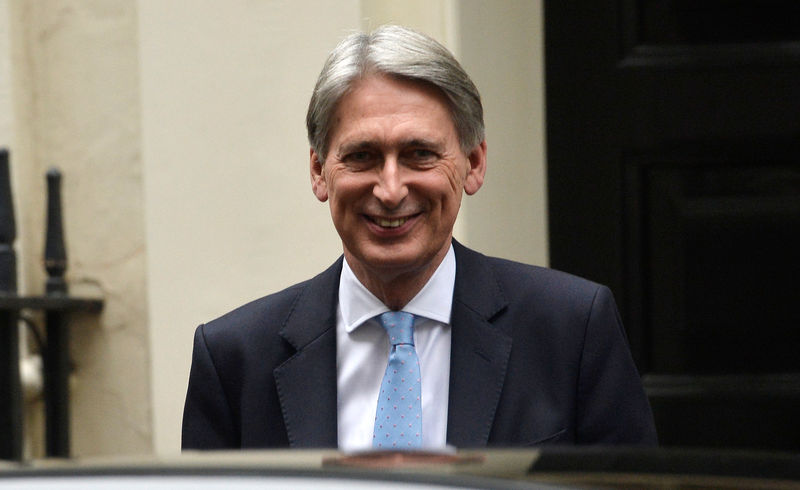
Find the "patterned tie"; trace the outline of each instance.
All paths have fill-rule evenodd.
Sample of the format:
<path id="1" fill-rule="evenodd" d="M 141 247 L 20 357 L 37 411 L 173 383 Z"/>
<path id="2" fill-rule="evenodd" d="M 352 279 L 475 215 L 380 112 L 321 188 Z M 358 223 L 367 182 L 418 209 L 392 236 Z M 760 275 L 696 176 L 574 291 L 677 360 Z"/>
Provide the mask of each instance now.
<path id="1" fill-rule="evenodd" d="M 414 315 L 406 312 L 390 312 L 380 315 L 380 322 L 388 334 L 392 345 L 385 374 L 381 386 L 376 411 L 373 438 L 373 447 L 377 449 L 398 450 L 416 449 L 422 447 L 421 375 L 419 361 L 414 345 L 413 334 Z"/>

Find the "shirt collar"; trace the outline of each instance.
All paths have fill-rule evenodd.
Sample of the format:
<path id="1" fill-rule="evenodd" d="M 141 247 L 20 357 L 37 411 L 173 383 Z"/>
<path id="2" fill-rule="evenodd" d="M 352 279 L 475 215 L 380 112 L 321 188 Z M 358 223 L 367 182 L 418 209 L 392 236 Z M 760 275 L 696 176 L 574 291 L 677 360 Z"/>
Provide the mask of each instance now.
<path id="1" fill-rule="evenodd" d="M 432 276 L 425 285 L 409 303 L 404 307 L 403 311 L 434 320 L 444 324 L 449 324 L 452 304 L 456 269 L 454 249 L 451 244 L 446 255 Z M 390 310 L 359 281 L 345 259 L 343 265 L 339 287 L 339 305 L 345 325 L 345 330 L 349 333 L 369 319 Z"/>

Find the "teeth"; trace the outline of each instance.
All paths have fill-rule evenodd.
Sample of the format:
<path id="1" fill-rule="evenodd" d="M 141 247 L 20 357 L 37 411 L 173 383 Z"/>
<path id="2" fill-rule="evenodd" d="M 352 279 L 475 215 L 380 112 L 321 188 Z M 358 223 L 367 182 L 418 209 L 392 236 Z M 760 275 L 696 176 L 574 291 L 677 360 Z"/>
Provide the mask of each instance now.
<path id="1" fill-rule="evenodd" d="M 393 219 L 389 219 L 375 218 L 376 223 L 383 227 L 391 228 L 395 228 L 400 226 L 407 222 L 409 218 Z"/>

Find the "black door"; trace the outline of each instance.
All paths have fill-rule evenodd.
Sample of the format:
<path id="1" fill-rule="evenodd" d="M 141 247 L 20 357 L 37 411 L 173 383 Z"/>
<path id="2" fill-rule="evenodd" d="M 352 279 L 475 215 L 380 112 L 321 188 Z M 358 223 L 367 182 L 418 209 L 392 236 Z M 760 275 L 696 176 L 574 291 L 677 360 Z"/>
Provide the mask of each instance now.
<path id="1" fill-rule="evenodd" d="M 548 170 L 551 266 L 607 284 L 615 291 L 635 358 L 651 400 L 662 445 L 800 449 L 800 136 L 800 2 L 793 0 L 545 0 Z"/>

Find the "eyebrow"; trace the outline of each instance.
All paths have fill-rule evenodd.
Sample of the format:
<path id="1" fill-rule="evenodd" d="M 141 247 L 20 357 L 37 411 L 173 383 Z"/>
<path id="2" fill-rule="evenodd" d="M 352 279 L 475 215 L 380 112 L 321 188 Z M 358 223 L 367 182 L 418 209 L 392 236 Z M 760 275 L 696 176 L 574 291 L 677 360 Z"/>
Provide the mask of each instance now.
<path id="1" fill-rule="evenodd" d="M 440 141 L 433 140 L 421 138 L 415 138 L 401 142 L 401 147 L 414 147 L 435 148 L 439 148 L 444 146 L 444 142 Z"/>
<path id="2" fill-rule="evenodd" d="M 360 140 L 362 141 L 357 141 L 345 143 L 337 148 L 337 154 L 341 155 L 345 155 L 354 152 L 362 151 L 372 149 L 378 146 L 377 142 L 369 140 Z"/>
<path id="3" fill-rule="evenodd" d="M 379 141 L 375 140 L 357 140 L 359 141 L 347 142 L 341 145 L 337 150 L 337 154 L 344 155 L 354 152 L 369 150 L 381 147 L 382 145 Z M 399 141 L 399 148 L 418 147 L 436 149 L 442 148 L 445 144 L 439 141 L 422 138 L 413 138 L 411 139 Z"/>

